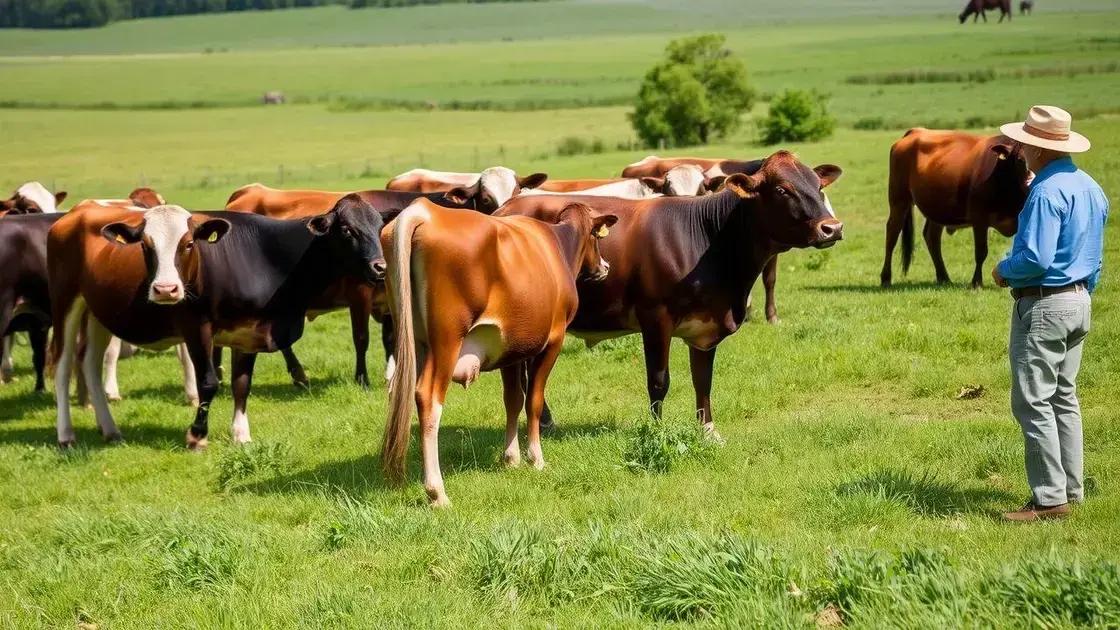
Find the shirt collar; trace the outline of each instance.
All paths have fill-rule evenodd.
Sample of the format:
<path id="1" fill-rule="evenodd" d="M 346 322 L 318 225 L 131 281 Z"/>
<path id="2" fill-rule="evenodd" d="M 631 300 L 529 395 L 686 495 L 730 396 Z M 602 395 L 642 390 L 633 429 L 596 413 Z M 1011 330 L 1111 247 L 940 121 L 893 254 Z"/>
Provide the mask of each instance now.
<path id="1" fill-rule="evenodd" d="M 1065 156 L 1051 161 L 1038 172 L 1031 183 L 1031 188 L 1036 187 L 1040 183 L 1055 173 L 1065 171 L 1074 170 L 1072 158 L 1068 156 Z"/>

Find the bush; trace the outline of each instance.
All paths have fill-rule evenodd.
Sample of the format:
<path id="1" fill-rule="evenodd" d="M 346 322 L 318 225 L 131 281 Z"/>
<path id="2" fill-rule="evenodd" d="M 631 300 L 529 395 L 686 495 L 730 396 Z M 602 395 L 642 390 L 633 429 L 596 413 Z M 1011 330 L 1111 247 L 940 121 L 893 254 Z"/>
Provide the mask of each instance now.
<path id="1" fill-rule="evenodd" d="M 604 152 L 605 146 L 602 140 L 597 138 L 589 141 L 576 136 L 567 136 L 558 143 L 556 152 L 558 156 L 571 156 L 587 154 L 598 154 Z"/>
<path id="2" fill-rule="evenodd" d="M 774 144 L 785 142 L 818 141 L 831 136 L 835 126 L 835 119 L 827 112 L 827 99 L 823 94 L 798 90 L 788 90 L 779 95 L 771 104 L 768 116 L 759 123 L 764 144 Z"/>
<path id="3" fill-rule="evenodd" d="M 876 117 L 867 117 L 859 119 L 853 124 L 853 128 L 859 130 L 879 130 L 887 127 L 883 118 L 878 116 Z"/>
<path id="4" fill-rule="evenodd" d="M 740 113 L 751 108 L 756 92 L 748 85 L 745 65 L 724 47 L 725 37 L 711 34 L 671 41 L 666 50 L 664 59 L 647 72 L 640 88 L 635 109 L 629 116 L 637 135 L 650 147 L 666 144 L 677 146 L 707 143 L 710 138 L 725 135 L 739 126 Z"/>

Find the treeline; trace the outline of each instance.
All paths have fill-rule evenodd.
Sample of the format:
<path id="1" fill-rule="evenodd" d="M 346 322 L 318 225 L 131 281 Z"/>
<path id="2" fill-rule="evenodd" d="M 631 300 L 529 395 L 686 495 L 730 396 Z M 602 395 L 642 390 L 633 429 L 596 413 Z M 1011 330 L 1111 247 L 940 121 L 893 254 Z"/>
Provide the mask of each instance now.
<path id="1" fill-rule="evenodd" d="M 112 21 L 136 18 L 252 10 L 269 10 L 339 4 L 355 8 L 378 7 L 395 7 L 452 3 L 475 3 L 530 0 L 0 0 L 0 28 L 77 28 L 102 26 Z"/>

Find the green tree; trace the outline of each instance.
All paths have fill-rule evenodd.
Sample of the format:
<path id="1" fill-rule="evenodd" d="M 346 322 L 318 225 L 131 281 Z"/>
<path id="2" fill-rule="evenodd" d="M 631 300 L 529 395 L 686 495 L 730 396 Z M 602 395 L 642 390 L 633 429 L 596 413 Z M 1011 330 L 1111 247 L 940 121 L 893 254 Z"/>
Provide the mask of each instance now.
<path id="1" fill-rule="evenodd" d="M 775 144 L 781 142 L 817 141 L 829 137 L 834 130 L 835 120 L 827 111 L 827 98 L 820 93 L 798 90 L 787 90 L 771 101 L 769 115 L 758 123 L 764 144 Z"/>
<path id="2" fill-rule="evenodd" d="M 741 112 L 751 109 L 756 94 L 748 83 L 745 65 L 724 47 L 725 37 L 716 33 L 674 40 L 666 47 L 664 59 L 647 72 L 640 88 L 637 103 L 630 119 L 636 133 L 647 145 L 655 146 L 663 142 L 676 146 L 707 143 L 711 138 L 725 135 L 739 126 Z"/>

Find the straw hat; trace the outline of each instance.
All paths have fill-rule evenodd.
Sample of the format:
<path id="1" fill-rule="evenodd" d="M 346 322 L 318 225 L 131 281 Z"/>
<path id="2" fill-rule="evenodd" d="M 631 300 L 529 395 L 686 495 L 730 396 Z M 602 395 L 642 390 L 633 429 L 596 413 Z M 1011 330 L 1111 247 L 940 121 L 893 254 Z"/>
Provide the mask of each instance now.
<path id="1" fill-rule="evenodd" d="M 1021 143 L 1067 153 L 1080 153 L 1089 150 L 1090 142 L 1086 137 L 1071 130 L 1072 117 L 1068 112 L 1058 107 L 1038 105 L 1030 109 L 1025 122 L 1004 124 L 999 128 L 1002 134 Z"/>

